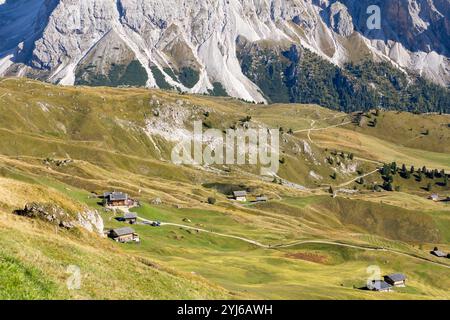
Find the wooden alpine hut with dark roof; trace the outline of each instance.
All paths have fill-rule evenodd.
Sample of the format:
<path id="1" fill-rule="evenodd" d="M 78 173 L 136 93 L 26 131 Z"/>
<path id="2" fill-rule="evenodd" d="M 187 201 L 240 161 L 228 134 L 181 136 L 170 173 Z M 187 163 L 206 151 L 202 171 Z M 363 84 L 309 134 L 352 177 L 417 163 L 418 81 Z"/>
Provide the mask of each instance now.
<path id="1" fill-rule="evenodd" d="M 128 227 L 124 227 L 122 228 L 112 229 L 109 234 L 109 237 L 116 241 L 117 242 L 123 243 L 134 242 L 140 242 L 140 239 L 137 233 L 132 228 Z"/>
<path id="2" fill-rule="evenodd" d="M 406 285 L 406 279 L 407 279 L 405 275 L 401 273 L 395 273 L 393 274 L 392 274 L 384 276 L 384 280 L 388 283 L 393 286 L 400 287 L 405 287 Z"/>

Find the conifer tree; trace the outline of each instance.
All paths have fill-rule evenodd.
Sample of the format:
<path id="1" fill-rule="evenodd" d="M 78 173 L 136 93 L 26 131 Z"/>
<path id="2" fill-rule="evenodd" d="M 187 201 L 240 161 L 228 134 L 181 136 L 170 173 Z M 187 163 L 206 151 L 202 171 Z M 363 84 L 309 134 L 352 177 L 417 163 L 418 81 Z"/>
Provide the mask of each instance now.
<path id="1" fill-rule="evenodd" d="M 402 173 L 405 174 L 407 170 L 406 167 L 406 166 L 404 163 L 402 166 Z"/>

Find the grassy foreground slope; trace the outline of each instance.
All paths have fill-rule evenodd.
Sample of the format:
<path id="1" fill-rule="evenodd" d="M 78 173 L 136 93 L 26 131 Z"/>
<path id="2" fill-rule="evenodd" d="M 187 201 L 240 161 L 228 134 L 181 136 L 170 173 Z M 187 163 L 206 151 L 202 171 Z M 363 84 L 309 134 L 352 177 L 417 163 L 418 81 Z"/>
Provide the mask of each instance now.
<path id="1" fill-rule="evenodd" d="M 0 204 L 1 219 L 0 224 L 0 240 L 2 245 L 0 252 L 0 299 L 164 299 L 173 298 L 196 299 L 229 298 L 230 294 L 225 290 L 193 275 L 178 272 L 170 268 L 159 265 L 144 257 L 130 254 L 108 240 L 81 230 L 66 231 L 43 222 L 20 217 L 11 214 L 12 208 L 21 208 L 26 201 L 38 201 L 59 204 L 68 209 L 77 206 L 77 201 L 51 188 L 0 178 L 0 193 L 2 197 Z M 81 285 L 80 290 L 69 290 L 66 284 L 71 281 L 71 265 L 80 269 Z"/>
<path id="2" fill-rule="evenodd" d="M 450 299 L 450 262 L 429 255 L 434 246 L 450 251 L 450 209 L 447 203 L 428 201 L 421 184 L 395 177 L 395 182 L 402 185 L 402 192 L 371 192 L 364 185 L 382 179 L 376 171 L 381 162 L 393 160 L 438 169 L 447 169 L 449 162 L 447 148 L 432 142 L 421 152 L 422 144 L 405 144 L 405 148 L 415 151 L 400 159 L 398 151 L 406 133 L 397 140 L 394 136 L 385 137 L 378 127 L 354 127 L 352 116 L 309 105 L 290 105 L 256 106 L 231 99 L 183 95 L 155 90 L 59 87 L 26 80 L 9 79 L 0 83 L 0 206 L 1 276 L 0 296 L 6 298 L 49 299 L 56 298 L 119 299 L 156 298 L 169 299 L 188 298 L 363 299 Z M 173 136 L 182 128 L 190 129 L 191 118 L 201 119 L 209 127 L 224 129 L 241 124 L 250 117 L 249 125 L 267 124 L 282 131 L 282 154 L 285 159 L 275 180 L 261 179 L 256 169 L 248 166 L 212 167 L 176 166 L 170 162 L 170 152 L 174 142 L 167 139 L 158 119 L 162 119 Z M 163 221 L 168 224 L 158 229 L 139 224 L 134 227 L 143 239 L 141 245 L 121 245 L 82 231 L 65 231 L 41 222 L 15 216 L 11 213 L 31 201 L 56 203 L 65 208 L 77 209 L 81 204 L 100 211 L 107 228 L 124 226 L 114 218 L 121 214 L 103 211 L 92 194 L 112 189 L 124 191 L 141 200 L 142 206 L 136 210 L 143 219 Z M 367 266 L 378 265 L 384 273 L 405 272 L 409 279 L 408 287 L 389 294 L 379 294 L 361 290 L 367 278 Z M 226 198 L 231 187 L 250 189 L 250 198 L 260 194 L 269 195 L 270 201 L 262 204 L 234 203 Z M 431 129 L 423 141 L 434 141 L 438 124 L 449 120 L 444 116 L 421 123 L 422 116 L 417 116 L 410 126 L 417 131 L 423 126 Z M 68 290 L 66 284 L 70 264 L 79 266 L 83 278 L 80 290 Z M 349 144 L 348 135 L 380 142 L 390 147 L 365 149 L 364 142 Z M 440 134 L 444 145 L 448 145 L 448 129 L 443 128 Z M 344 189 L 333 199 L 328 192 L 330 185 L 335 190 Z M 441 195 L 449 194 L 448 187 L 435 185 Z M 371 173 L 362 185 L 356 182 L 361 174 Z M 208 196 L 217 200 L 214 206 L 207 203 Z M 59 165 L 62 159 L 72 159 L 68 165 Z M 151 204 L 159 197 L 163 204 Z M 278 178 L 295 184 L 279 183 Z"/>

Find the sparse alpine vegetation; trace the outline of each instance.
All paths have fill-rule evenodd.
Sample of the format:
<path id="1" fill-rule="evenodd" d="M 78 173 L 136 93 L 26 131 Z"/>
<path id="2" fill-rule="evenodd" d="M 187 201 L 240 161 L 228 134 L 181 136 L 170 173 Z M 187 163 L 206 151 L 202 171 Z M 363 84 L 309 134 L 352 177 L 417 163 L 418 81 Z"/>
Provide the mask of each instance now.
<path id="1" fill-rule="evenodd" d="M 379 108 L 425 113 L 430 112 L 450 113 L 450 93 L 448 89 L 432 83 L 420 77 L 409 77 L 405 74 L 387 62 L 376 63 L 371 60 L 363 60 L 356 63 L 348 63 L 342 69 L 327 61 L 309 50 L 297 45 L 290 46 L 262 43 L 250 43 L 241 37 L 238 41 L 238 57 L 244 74 L 257 84 L 271 103 L 314 103 L 331 109 L 349 112 Z"/>

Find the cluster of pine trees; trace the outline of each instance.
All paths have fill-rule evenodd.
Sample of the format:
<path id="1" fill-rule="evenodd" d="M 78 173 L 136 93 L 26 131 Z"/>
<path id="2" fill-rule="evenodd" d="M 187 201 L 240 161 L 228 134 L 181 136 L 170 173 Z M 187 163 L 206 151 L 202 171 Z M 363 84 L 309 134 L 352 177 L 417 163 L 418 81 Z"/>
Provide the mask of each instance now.
<path id="1" fill-rule="evenodd" d="M 404 163 L 401 167 L 398 167 L 396 162 L 392 162 L 391 164 L 386 164 L 380 169 L 380 173 L 383 179 L 383 183 L 382 188 L 388 191 L 394 191 L 393 184 L 395 174 L 399 174 L 402 178 L 407 179 L 414 178 L 416 182 L 421 183 L 425 177 L 431 180 L 442 180 L 436 182 L 439 186 L 448 187 L 449 185 L 448 180 L 449 176 L 444 170 L 428 169 L 424 166 L 416 170 L 414 166 L 407 168 Z M 424 189 L 428 191 L 432 191 L 434 185 L 429 181 Z"/>

